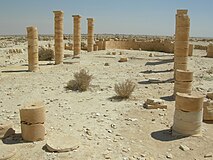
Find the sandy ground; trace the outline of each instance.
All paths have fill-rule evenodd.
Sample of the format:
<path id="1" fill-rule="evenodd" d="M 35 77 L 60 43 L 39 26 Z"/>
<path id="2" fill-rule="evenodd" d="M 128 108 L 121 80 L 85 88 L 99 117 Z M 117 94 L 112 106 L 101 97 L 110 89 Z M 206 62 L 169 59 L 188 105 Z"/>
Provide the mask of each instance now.
<path id="1" fill-rule="evenodd" d="M 16 135 L 0 143 L 0 145 L 14 145 L 17 149 L 17 154 L 14 159 L 26 160 L 50 159 L 98 160 L 106 159 L 119 160 L 162 160 L 171 158 L 175 160 L 194 160 L 213 159 L 203 157 L 208 154 L 213 155 L 213 125 L 204 123 L 202 129 L 203 137 L 189 137 L 177 139 L 171 136 L 170 131 L 173 122 L 174 106 L 174 101 L 171 101 L 169 97 L 173 94 L 173 84 L 170 80 L 173 76 L 172 68 L 173 70 L 173 54 L 168 54 L 159 52 L 116 50 L 118 55 L 106 55 L 113 50 L 88 53 L 82 51 L 80 60 L 75 60 L 76 63 L 70 64 L 73 60 L 69 58 L 65 59 L 66 64 L 60 65 L 51 65 L 52 62 L 40 62 L 40 71 L 36 73 L 26 72 L 27 68 L 27 49 L 24 53 L 12 54 L 6 53 L 9 48 L 27 48 L 26 43 L 0 49 L 0 113 L 0 121 L 7 120 L 11 120 L 14 124 Z M 46 133 L 45 140 L 40 142 L 28 143 L 22 141 L 20 134 L 20 126 L 19 109 L 26 104 L 36 101 L 43 101 L 46 108 Z M 202 92 L 213 91 L 213 75 L 211 67 L 213 67 L 213 59 L 205 57 L 206 51 L 195 50 L 193 56 L 189 58 L 189 69 L 194 71 L 194 77 L 193 90 Z M 60 137 L 63 134 L 68 134 L 79 140 L 80 146 L 76 151 L 61 153 L 52 153 L 47 151 L 45 147 L 46 141 L 50 136 Z M 87 69 L 94 76 L 89 91 L 81 93 L 72 91 L 67 91 L 65 87 L 68 81 L 73 79 L 73 73 L 77 72 L 81 69 Z M 114 84 L 126 79 L 131 79 L 137 84 L 136 88 L 129 100 L 118 101 L 111 98 L 115 95 Z M 148 98 L 163 98 L 169 109 L 159 110 L 148 110 L 143 108 L 143 103 Z M 120 51 L 129 58 L 129 62 L 121 63 L 117 62 L 121 56 Z M 148 80 L 153 78 L 162 81 L 162 83 L 149 83 Z M 191 150 L 185 151 L 180 149 L 180 145 L 185 145 Z M 65 51 L 66 54 L 72 54 L 72 51 Z M 109 63 L 109 66 L 104 66 L 105 63 Z"/>

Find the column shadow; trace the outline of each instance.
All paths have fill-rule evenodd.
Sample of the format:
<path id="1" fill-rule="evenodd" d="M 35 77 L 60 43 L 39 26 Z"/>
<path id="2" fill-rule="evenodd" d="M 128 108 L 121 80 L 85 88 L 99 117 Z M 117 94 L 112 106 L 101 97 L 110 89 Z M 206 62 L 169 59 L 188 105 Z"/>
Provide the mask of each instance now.
<path id="1" fill-rule="evenodd" d="M 172 130 L 170 129 L 166 129 L 164 130 L 156 131 L 151 133 L 151 136 L 152 138 L 157 140 L 166 142 L 167 141 L 173 141 L 185 138 L 188 136 L 173 136 L 172 134 Z"/>

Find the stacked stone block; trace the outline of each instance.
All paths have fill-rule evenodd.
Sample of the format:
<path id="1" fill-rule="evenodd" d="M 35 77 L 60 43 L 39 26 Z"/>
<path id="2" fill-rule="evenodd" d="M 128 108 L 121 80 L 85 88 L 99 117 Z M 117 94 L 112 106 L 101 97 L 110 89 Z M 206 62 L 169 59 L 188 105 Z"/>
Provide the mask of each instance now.
<path id="1" fill-rule="evenodd" d="M 21 108 L 20 110 L 21 128 L 22 138 L 26 141 L 36 141 L 43 140 L 45 135 L 45 128 L 44 124 L 45 120 L 45 109 L 42 103 L 37 103 L 35 104 Z"/>
<path id="2" fill-rule="evenodd" d="M 63 54 L 64 50 L 63 34 L 63 30 L 64 26 L 63 28 L 64 24 L 63 26 L 64 15 L 63 11 L 53 11 L 54 15 L 55 13 L 55 19 L 54 17 L 55 23 L 55 62 L 56 66 L 58 64 L 62 64 L 63 62 L 64 52 Z"/>
<path id="3" fill-rule="evenodd" d="M 38 55 L 38 32 L 36 27 L 30 26 L 32 27 L 27 27 L 27 32 L 28 48 L 28 70 L 32 72 L 35 72 L 39 70 L 39 65 L 38 60 L 39 62 Z"/>
<path id="4" fill-rule="evenodd" d="M 174 89 L 174 96 L 175 96 L 177 92 L 184 93 L 191 93 L 192 89 L 193 76 L 193 72 L 186 70 L 188 71 L 180 70 L 176 70 L 175 80 Z"/>
<path id="5" fill-rule="evenodd" d="M 183 93 L 178 93 L 176 94 L 175 109 L 174 118 L 172 130 L 173 135 L 193 136 L 197 135 L 201 135 L 201 131 L 203 116 L 203 104 L 204 96 L 198 93 L 189 94 Z"/>
<path id="6" fill-rule="evenodd" d="M 187 68 L 187 59 L 189 48 L 189 41 L 190 23 L 190 19 L 188 15 L 187 14 L 188 11 L 186 10 L 177 10 L 176 19 L 176 23 L 175 40 L 174 57 L 174 67 L 175 71 L 178 69 L 186 70 Z"/>

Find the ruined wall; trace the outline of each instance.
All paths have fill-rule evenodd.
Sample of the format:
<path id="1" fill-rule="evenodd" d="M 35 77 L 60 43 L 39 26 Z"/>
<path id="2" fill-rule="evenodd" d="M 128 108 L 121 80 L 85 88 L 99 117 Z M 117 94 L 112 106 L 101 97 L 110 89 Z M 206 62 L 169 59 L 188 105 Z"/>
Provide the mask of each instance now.
<path id="1" fill-rule="evenodd" d="M 107 41 L 103 40 L 100 40 L 95 43 L 98 45 L 98 50 L 115 49 L 123 49 L 130 50 L 128 49 L 138 50 L 155 51 L 157 51 L 169 53 L 173 53 L 174 51 L 174 43 L 168 40 L 161 40 L 145 41 L 127 40 L 114 40 L 112 39 Z"/>

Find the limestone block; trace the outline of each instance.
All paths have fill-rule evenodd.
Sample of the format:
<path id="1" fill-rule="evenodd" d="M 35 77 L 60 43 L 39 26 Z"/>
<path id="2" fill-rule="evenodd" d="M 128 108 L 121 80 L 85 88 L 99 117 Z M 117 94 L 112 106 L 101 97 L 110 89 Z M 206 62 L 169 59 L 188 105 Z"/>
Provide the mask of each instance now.
<path id="1" fill-rule="evenodd" d="M 148 109 L 167 109 L 167 105 L 163 103 L 165 102 L 164 101 L 160 99 L 155 99 L 151 98 L 153 99 L 146 99 L 148 100 L 144 103 L 144 107 Z"/>
<path id="2" fill-rule="evenodd" d="M 186 70 L 181 70 L 177 69 L 175 73 L 176 73 L 175 78 L 176 81 L 183 82 L 192 82 L 193 80 L 193 72 L 192 72 L 188 70 L 184 71 Z"/>
<path id="3" fill-rule="evenodd" d="M 188 12 L 188 10 L 184 9 L 178 9 L 177 12 L 177 14 L 181 15 L 189 13 Z"/>
<path id="4" fill-rule="evenodd" d="M 127 62 L 128 61 L 127 57 L 121 57 L 119 61 L 117 62 Z"/>
<path id="5" fill-rule="evenodd" d="M 174 50 L 175 56 L 180 57 L 187 57 L 188 55 L 189 48 L 177 48 L 177 46 L 175 46 Z"/>
<path id="6" fill-rule="evenodd" d="M 175 61 L 174 65 L 174 69 L 176 70 L 180 69 L 178 70 L 187 70 L 187 63 L 176 63 Z"/>
<path id="7" fill-rule="evenodd" d="M 203 110 L 204 108 L 203 113 L 203 120 L 206 121 L 213 121 L 213 101 L 211 100 L 205 100 L 203 104 Z"/>
<path id="8" fill-rule="evenodd" d="M 26 141 L 31 141 L 29 142 L 44 140 L 45 133 L 45 129 L 44 124 L 35 124 L 29 125 L 27 124 L 21 123 L 21 128 L 22 138 Z"/>
<path id="9" fill-rule="evenodd" d="M 64 135 L 59 134 L 59 135 L 49 137 L 47 141 L 46 148 L 47 146 L 48 151 L 53 152 L 67 152 L 75 150 L 80 146 L 79 140 L 75 137 L 73 137 L 69 135 Z"/>
<path id="10" fill-rule="evenodd" d="M 186 57 L 181 57 L 175 56 L 174 58 L 174 62 L 180 64 L 187 64 L 188 62 L 188 57 L 184 56 Z"/>
<path id="11" fill-rule="evenodd" d="M 0 122 L 0 139 L 2 139 L 10 136 L 14 134 L 15 134 L 15 130 L 11 127 L 13 127 L 13 123 L 11 121 L 8 121 L 4 122 Z"/>
<path id="12" fill-rule="evenodd" d="M 203 95 L 199 93 L 185 94 L 187 93 L 176 93 L 176 95 L 175 108 L 183 111 L 190 112 L 198 112 L 202 110 L 203 108 L 204 95 Z"/>
<path id="13" fill-rule="evenodd" d="M 37 103 L 27 106 L 24 107 L 20 109 L 20 115 L 21 123 L 32 124 L 44 123 L 45 121 L 45 108 L 43 104 L 41 103 Z"/>
<path id="14" fill-rule="evenodd" d="M 172 129 L 173 131 L 185 136 L 190 136 L 197 135 L 201 134 L 202 120 L 203 110 L 201 110 L 197 112 L 187 112 L 177 109 L 175 109 L 173 124 Z"/>

